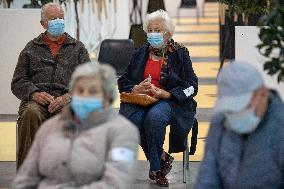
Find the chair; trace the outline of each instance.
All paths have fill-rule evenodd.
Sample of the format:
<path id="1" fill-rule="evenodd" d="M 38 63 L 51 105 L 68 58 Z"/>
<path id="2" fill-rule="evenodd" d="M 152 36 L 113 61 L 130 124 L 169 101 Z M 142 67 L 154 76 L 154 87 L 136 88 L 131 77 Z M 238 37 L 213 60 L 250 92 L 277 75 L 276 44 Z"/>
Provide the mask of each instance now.
<path id="1" fill-rule="evenodd" d="M 188 141 L 186 141 L 187 145 L 186 143 L 186 148 L 184 152 L 183 153 L 183 183 L 186 183 L 186 179 L 189 171 L 189 152 Z"/>
<path id="2" fill-rule="evenodd" d="M 196 15 L 197 23 L 199 23 L 199 10 L 197 6 L 197 0 L 181 0 L 181 2 L 178 8 L 177 9 L 177 14 L 178 22 L 179 24 L 180 14 L 179 12 L 181 8 L 185 9 L 194 8 L 196 9 Z"/>
<path id="3" fill-rule="evenodd" d="M 189 151 L 188 140 L 186 142 L 186 148 L 183 153 L 183 183 L 186 183 L 186 179 L 189 171 L 189 155 L 194 155 L 196 148 L 197 142 L 198 126 L 198 122 L 196 118 L 195 117 L 194 123 L 192 128 L 192 132 L 191 141 L 190 149 Z"/>
<path id="4" fill-rule="evenodd" d="M 16 120 L 16 167 L 18 163 L 19 146 L 19 127 L 20 117 L 18 116 Z"/>
<path id="5" fill-rule="evenodd" d="M 134 47 L 133 40 L 129 39 L 106 39 L 102 41 L 100 48 L 98 59 L 99 62 L 103 64 L 104 63 L 110 64 L 116 70 L 117 74 L 117 76 L 121 76 L 127 67 L 134 52 Z"/>

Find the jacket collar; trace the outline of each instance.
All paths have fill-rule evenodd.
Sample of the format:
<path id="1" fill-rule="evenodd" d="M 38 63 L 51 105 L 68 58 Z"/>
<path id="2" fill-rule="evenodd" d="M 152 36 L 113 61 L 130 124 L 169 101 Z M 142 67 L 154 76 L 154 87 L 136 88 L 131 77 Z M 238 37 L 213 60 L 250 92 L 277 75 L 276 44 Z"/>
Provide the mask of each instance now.
<path id="1" fill-rule="evenodd" d="M 72 45 L 77 43 L 77 40 L 73 38 L 67 33 L 66 32 L 64 33 L 66 37 L 65 36 L 65 41 L 64 39 L 63 45 Z M 45 33 L 41 33 L 38 37 L 33 40 L 34 43 L 41 46 L 44 45 L 46 45 L 44 41 L 44 37 Z"/>

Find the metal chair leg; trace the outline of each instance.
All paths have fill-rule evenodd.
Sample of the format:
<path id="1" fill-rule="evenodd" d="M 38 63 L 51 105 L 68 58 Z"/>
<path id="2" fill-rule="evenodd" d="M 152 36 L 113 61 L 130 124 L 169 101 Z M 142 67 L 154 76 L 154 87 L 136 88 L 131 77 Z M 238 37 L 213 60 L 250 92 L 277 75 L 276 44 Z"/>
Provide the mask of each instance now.
<path id="1" fill-rule="evenodd" d="M 189 173 L 189 147 L 187 147 L 186 150 L 186 165 L 187 173 Z"/>
<path id="2" fill-rule="evenodd" d="M 183 183 L 186 183 L 187 179 L 187 177 L 189 170 L 189 152 L 188 143 L 186 149 L 183 153 Z"/>
<path id="3" fill-rule="evenodd" d="M 18 129 L 19 125 L 20 118 L 18 117 L 16 120 L 16 166 L 18 162 L 19 145 L 19 127 Z"/>
<path id="4" fill-rule="evenodd" d="M 200 24 L 200 15 L 198 5 L 196 8 L 196 14 L 197 24 Z"/>

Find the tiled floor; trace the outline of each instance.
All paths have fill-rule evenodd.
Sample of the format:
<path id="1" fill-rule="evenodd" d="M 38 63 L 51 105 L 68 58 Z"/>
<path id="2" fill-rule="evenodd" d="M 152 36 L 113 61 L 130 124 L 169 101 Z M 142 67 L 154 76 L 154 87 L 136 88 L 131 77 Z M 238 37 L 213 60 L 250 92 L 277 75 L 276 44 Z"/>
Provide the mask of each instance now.
<path id="1" fill-rule="evenodd" d="M 219 56 L 217 56 L 219 52 L 219 46 L 215 45 L 213 46 L 195 46 L 189 47 L 191 46 L 186 46 L 189 50 L 190 55 L 193 57 L 212 57 L 216 58 Z"/>
<path id="2" fill-rule="evenodd" d="M 183 43 L 187 42 L 188 44 L 193 43 L 191 44 L 198 43 L 202 45 L 202 43 L 217 43 L 218 45 L 219 39 L 219 34 L 205 34 L 201 33 L 201 34 L 196 33 L 192 34 L 188 34 L 184 33 L 181 34 L 177 33 L 179 34 L 174 34 L 173 38 L 177 41 L 179 41 Z"/>
<path id="3" fill-rule="evenodd" d="M 15 122 L 0 122 L 0 161 L 15 161 L 16 159 L 16 131 Z M 0 186 L 1 188 L 1 184 Z"/>
<path id="4" fill-rule="evenodd" d="M 204 17 L 199 19 L 200 24 L 211 24 L 218 25 L 219 19 L 218 17 Z M 196 24 L 197 22 L 195 18 L 180 18 L 179 20 L 175 19 L 173 19 L 174 23 L 179 24 L 183 24 L 181 25 L 188 24 Z M 213 11 L 213 8 L 212 9 Z"/>
<path id="5" fill-rule="evenodd" d="M 183 31 L 186 32 L 215 32 L 217 33 L 219 29 L 219 26 L 217 25 L 211 25 L 201 24 L 203 25 L 199 24 L 201 25 L 176 25 L 175 30 L 175 32 L 176 34 Z"/>

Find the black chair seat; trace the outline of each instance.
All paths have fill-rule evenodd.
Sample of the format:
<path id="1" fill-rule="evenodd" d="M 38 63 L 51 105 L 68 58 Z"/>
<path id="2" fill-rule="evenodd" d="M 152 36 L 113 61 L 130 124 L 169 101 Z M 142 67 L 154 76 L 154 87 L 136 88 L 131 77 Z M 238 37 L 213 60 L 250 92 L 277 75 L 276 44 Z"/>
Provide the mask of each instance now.
<path id="1" fill-rule="evenodd" d="M 195 8 L 197 4 L 196 0 L 182 0 L 180 5 L 179 8 Z"/>
<path id="2" fill-rule="evenodd" d="M 106 63 L 111 65 L 116 71 L 118 76 L 122 75 L 124 71 L 127 67 L 129 63 L 134 51 L 134 47 L 133 40 L 129 39 L 106 39 L 102 41 L 100 48 L 98 60 L 101 63 Z"/>

